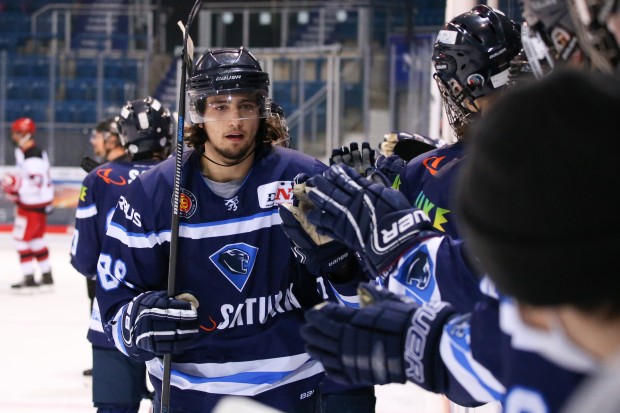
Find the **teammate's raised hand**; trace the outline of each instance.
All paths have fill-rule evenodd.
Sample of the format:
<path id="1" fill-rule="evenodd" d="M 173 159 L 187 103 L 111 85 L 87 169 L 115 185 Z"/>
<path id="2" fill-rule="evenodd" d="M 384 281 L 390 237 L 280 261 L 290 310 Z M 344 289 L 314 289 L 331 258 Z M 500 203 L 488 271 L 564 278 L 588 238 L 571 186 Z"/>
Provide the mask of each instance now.
<path id="1" fill-rule="evenodd" d="M 433 229 L 430 221 L 424 212 L 411 206 L 405 196 L 398 191 L 363 177 L 346 165 L 334 164 L 321 175 L 316 175 L 308 180 L 309 198 L 317 207 L 307 213 L 308 220 L 316 226 L 319 233 L 328 235 L 362 254 L 372 272 L 379 276 L 390 267 L 409 247 L 408 242 L 416 237 L 424 236 L 424 231 Z"/>

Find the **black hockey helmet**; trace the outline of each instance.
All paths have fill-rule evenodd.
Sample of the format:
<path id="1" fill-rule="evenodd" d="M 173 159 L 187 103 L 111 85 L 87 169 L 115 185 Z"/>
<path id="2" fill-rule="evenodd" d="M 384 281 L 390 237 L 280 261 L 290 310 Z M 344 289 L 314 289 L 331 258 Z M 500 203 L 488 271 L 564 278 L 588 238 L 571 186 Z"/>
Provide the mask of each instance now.
<path id="1" fill-rule="evenodd" d="M 120 136 L 118 122 L 118 117 L 112 117 L 102 121 L 98 123 L 94 129 L 91 134 L 91 139 L 93 139 L 96 132 L 102 134 L 104 141 L 107 141 L 111 136 L 115 136 L 119 138 L 119 145 L 120 143 Z"/>
<path id="2" fill-rule="evenodd" d="M 477 5 L 467 12 L 460 15 L 445 23 L 437 36 L 432 57 L 435 70 L 434 77 L 440 90 L 451 126 L 459 136 L 461 126 L 468 124 L 472 111 L 467 108 L 468 104 L 475 107 L 473 101 L 477 98 L 490 94 L 506 85 L 511 61 L 521 51 L 520 27 L 501 12 L 485 5 Z"/>
<path id="3" fill-rule="evenodd" d="M 611 73 L 620 69 L 620 46 L 619 41 L 620 33 L 614 33 L 610 27 L 613 16 L 617 19 L 620 12 L 620 0 L 568 0 L 567 2 L 580 46 L 591 62 L 593 69 L 607 73 Z"/>
<path id="4" fill-rule="evenodd" d="M 540 79 L 551 71 L 554 67 L 567 61 L 578 48 L 578 43 L 574 25 L 565 1 L 531 0 L 520 0 L 522 15 L 525 21 L 523 28 L 522 38 L 523 46 L 535 76 Z"/>
<path id="5" fill-rule="evenodd" d="M 152 157 L 154 153 L 162 152 L 166 155 L 170 147 L 174 131 L 173 121 L 170 110 L 162 105 L 158 100 L 148 96 L 146 98 L 127 102 L 123 107 L 120 114 L 117 118 L 118 127 L 121 141 L 129 156 L 133 159 L 143 159 Z"/>
<path id="6" fill-rule="evenodd" d="M 286 147 L 290 147 L 290 133 L 288 124 L 286 120 L 284 111 L 283 107 L 275 102 L 271 101 L 271 116 L 270 118 L 272 123 L 277 123 L 278 127 L 271 130 L 276 131 L 281 131 L 281 133 L 277 134 L 274 133 L 270 138 L 271 143 L 274 144 Z"/>
<path id="7" fill-rule="evenodd" d="M 185 84 L 188 97 L 190 117 L 193 123 L 200 123 L 204 122 L 202 115 L 206 107 L 206 98 L 211 96 L 244 93 L 256 93 L 257 101 L 261 109 L 261 116 L 267 116 L 271 106 L 267 104 L 270 83 L 268 73 L 264 72 L 256 58 L 246 49 L 241 47 L 237 49 L 209 49 L 201 56 L 194 67 L 192 74 Z"/>

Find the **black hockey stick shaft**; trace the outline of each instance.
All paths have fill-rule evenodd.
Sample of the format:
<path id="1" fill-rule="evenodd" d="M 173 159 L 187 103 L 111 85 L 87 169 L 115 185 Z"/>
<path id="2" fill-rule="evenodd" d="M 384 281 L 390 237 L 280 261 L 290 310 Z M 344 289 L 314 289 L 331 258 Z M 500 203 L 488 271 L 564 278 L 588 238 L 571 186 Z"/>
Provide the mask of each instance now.
<path id="1" fill-rule="evenodd" d="M 201 6 L 203 0 L 196 0 L 196 1 L 189 14 L 185 28 L 183 38 L 183 49 L 181 55 L 181 74 L 178 112 L 175 171 L 173 190 L 173 206 L 171 222 L 171 233 L 168 277 L 167 294 L 171 297 L 175 295 L 176 272 L 179 231 L 180 190 L 182 174 L 182 158 L 184 147 L 184 129 L 186 82 L 188 67 L 188 61 L 194 58 L 188 54 L 194 53 L 188 49 L 189 30 L 193 21 Z M 163 358 L 163 371 L 161 401 L 161 413 L 168 413 L 170 402 L 171 370 L 171 354 L 165 354 Z"/>

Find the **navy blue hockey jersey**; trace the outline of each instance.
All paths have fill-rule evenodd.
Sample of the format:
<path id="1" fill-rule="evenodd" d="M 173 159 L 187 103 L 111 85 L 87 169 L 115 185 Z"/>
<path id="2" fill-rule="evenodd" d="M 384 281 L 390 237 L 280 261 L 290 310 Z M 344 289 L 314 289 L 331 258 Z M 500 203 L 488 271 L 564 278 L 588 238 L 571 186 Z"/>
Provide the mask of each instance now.
<path id="1" fill-rule="evenodd" d="M 292 181 L 297 174 L 303 172 L 311 176 L 324 170 L 326 166 L 313 158 L 286 148 L 275 147 L 257 151 L 252 168 L 235 196 L 225 199 L 213 193 L 206 184 L 201 173 L 199 154 L 193 151 L 183 154 L 176 291 L 192 293 L 199 301 L 200 336 L 194 348 L 174 357 L 172 361 L 170 406 L 192 412 L 209 412 L 221 396 L 229 394 L 253 397 L 264 403 L 286 411 L 314 392 L 323 375 L 322 367 L 306 353 L 298 330 L 304 321 L 299 295 L 305 293 L 296 288 L 295 275 L 297 264 L 291 252 L 289 240 L 282 229 L 278 206 L 292 201 Z M 116 321 L 131 299 L 144 291 L 166 291 L 171 231 L 172 197 L 175 160 L 169 159 L 140 176 L 120 199 L 108 229 L 97 269 L 100 286 L 97 295 L 104 323 L 112 323 L 110 332 L 117 347 L 126 354 Z M 146 363 L 156 391 L 161 392 L 162 358 L 154 358 Z"/>
<path id="2" fill-rule="evenodd" d="M 453 186 L 466 153 L 464 142 L 457 143 L 422 154 L 409 162 L 401 173 L 400 190 L 413 205 L 423 210 L 430 218 L 438 234 L 414 245 L 399 261 L 396 271 L 389 276 L 388 286 L 391 291 L 411 297 L 419 304 L 436 301 L 448 301 L 460 315 L 451 319 L 444 327 L 439 350 L 442 361 L 438 375 L 445 378 L 433 391 L 445 393 L 451 400 L 463 405 L 474 405 L 478 402 L 501 401 L 505 411 L 536 413 L 547 413 L 559 411 L 567 396 L 583 378 L 582 374 L 565 370 L 549 362 L 538 354 L 518 349 L 512 345 L 510 336 L 500 329 L 498 317 L 498 295 L 491 283 L 475 271 L 475 267 L 463 250 L 463 244 L 452 209 Z"/>
<path id="3" fill-rule="evenodd" d="M 397 293 L 407 295 L 419 303 L 441 300 L 450 302 L 461 315 L 452 318 L 444 327 L 438 350 L 441 356 L 441 363 L 431 367 L 440 369 L 435 374 L 445 379 L 438 381 L 439 387 L 428 390 L 446 394 L 451 400 L 463 405 L 471 405 L 480 402 L 500 401 L 507 412 L 547 413 L 558 412 L 567 398 L 584 377 L 581 373 L 565 370 L 535 353 L 516 348 L 511 341 L 511 336 L 501 329 L 499 319 L 499 295 L 488 278 L 481 278 L 478 295 L 471 293 L 473 275 L 469 274 L 470 266 L 464 258 L 463 242 L 438 235 L 418 243 L 402 256 L 394 273 L 390 274 L 389 289 Z M 476 301 L 472 299 L 476 296 L 481 297 Z"/>
<path id="4" fill-rule="evenodd" d="M 70 262 L 77 271 L 89 278 L 96 276 L 97 263 L 103 239 L 105 235 L 108 221 L 110 220 L 120 195 L 125 192 L 126 188 L 138 175 L 156 165 L 156 161 L 132 162 L 124 158 L 98 166 L 90 172 L 82 182 L 76 213 L 75 230 L 72 241 Z M 91 319 L 87 338 L 93 344 L 99 347 L 114 349 L 114 345 L 108 340 L 103 331 L 98 303 L 95 297 L 91 314 Z"/>
<path id="5" fill-rule="evenodd" d="M 411 204 L 424 211 L 430 218 L 434 228 L 455 238 L 460 238 L 452 212 L 453 184 L 460 168 L 460 164 L 465 155 L 465 146 L 462 141 L 457 143 L 430 151 L 420 155 L 410 161 L 400 173 L 400 184 L 398 189 L 407 197 Z"/>

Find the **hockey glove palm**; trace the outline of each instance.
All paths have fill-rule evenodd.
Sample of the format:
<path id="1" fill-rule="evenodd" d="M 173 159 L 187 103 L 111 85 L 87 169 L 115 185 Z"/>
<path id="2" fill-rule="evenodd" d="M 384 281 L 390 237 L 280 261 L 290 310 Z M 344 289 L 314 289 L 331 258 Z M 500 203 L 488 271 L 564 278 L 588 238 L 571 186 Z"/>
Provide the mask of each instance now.
<path id="1" fill-rule="evenodd" d="M 357 142 L 352 142 L 347 149 L 346 145 L 333 150 L 329 161 L 330 165 L 337 164 L 344 164 L 356 170 L 360 174 L 365 176 L 374 169 L 375 157 L 375 150 L 371 149 L 369 142 L 363 142 L 360 150 Z"/>
<path id="2" fill-rule="evenodd" d="M 370 270 L 377 276 L 383 275 L 409 247 L 412 240 L 424 237 L 432 228 L 431 222 L 424 212 L 411 206 L 403 194 L 393 189 L 367 179 L 346 166 L 336 164 L 327 169 L 323 174 L 312 177 L 307 183 L 310 188 L 309 197 L 316 207 L 307 213 L 308 220 L 316 226 L 319 233 L 328 235 L 362 254 Z"/>
<path id="3" fill-rule="evenodd" d="M 429 390 L 436 391 L 441 385 L 436 374 L 440 371 L 439 344 L 443 326 L 454 312 L 446 303 L 437 302 L 420 306 L 406 298 L 369 285 L 361 285 L 360 290 L 361 301 L 367 305 L 362 308 L 356 309 L 331 303 L 322 303 L 305 313 L 307 324 L 301 328 L 301 334 L 307 344 L 306 349 L 311 356 L 322 363 L 328 375 L 335 380 L 348 384 L 365 385 L 400 383 L 410 380 Z"/>
<path id="4" fill-rule="evenodd" d="M 285 204 L 280 206 L 279 213 L 282 220 L 282 228 L 293 244 L 292 249 L 295 257 L 301 264 L 305 265 L 310 272 L 315 275 L 334 272 L 343 267 L 350 259 L 352 255 L 348 247 L 340 242 L 334 241 L 331 237 L 318 234 L 315 226 L 307 220 L 306 212 L 314 206 L 308 199 L 305 183 L 309 176 L 302 173 L 295 177 L 293 204 Z"/>
<path id="5" fill-rule="evenodd" d="M 198 300 L 189 294 L 182 294 L 176 298 L 168 297 L 166 291 L 152 291 L 143 293 L 136 297 L 124 308 L 121 320 L 122 340 L 128 355 L 138 360 L 145 361 L 157 356 L 180 353 L 192 347 L 198 336 L 199 323 L 197 314 Z"/>

